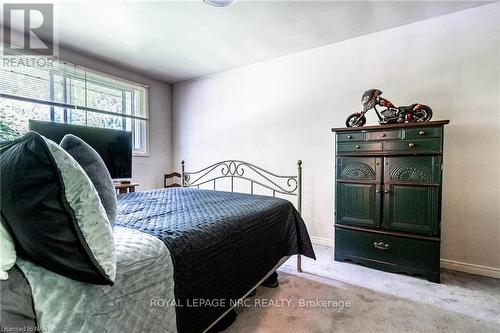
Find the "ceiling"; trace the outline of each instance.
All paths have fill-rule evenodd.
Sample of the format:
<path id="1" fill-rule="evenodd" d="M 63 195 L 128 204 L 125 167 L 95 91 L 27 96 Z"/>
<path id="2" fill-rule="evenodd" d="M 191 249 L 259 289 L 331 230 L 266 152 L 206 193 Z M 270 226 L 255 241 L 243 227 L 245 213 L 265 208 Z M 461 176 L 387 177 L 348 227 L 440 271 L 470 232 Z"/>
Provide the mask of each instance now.
<path id="1" fill-rule="evenodd" d="M 60 45 L 76 51 L 147 75 L 169 83 L 195 78 L 268 59 L 329 44 L 367 34 L 485 4 L 477 1 L 395 1 L 391 2 L 349 1 L 250 1 L 238 0 L 229 7 L 220 8 L 209 6 L 201 0 L 194 1 L 116 2 L 56 2 L 54 9 Z"/>

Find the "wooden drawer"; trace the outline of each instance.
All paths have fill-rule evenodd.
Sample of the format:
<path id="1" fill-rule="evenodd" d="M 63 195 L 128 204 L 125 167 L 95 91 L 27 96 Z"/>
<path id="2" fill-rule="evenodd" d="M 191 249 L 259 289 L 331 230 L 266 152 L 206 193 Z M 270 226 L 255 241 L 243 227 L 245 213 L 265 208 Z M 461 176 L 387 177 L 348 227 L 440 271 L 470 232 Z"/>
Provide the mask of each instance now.
<path id="1" fill-rule="evenodd" d="M 337 134 L 337 141 L 339 142 L 358 141 L 365 141 L 365 133 L 363 132 L 347 132 L 345 133 L 341 133 Z"/>
<path id="2" fill-rule="evenodd" d="M 384 142 L 384 151 L 409 151 L 407 152 L 415 151 L 441 151 L 441 139 L 437 138 L 438 139 L 424 139 L 414 140 L 408 139 L 410 140 L 396 141 L 390 141 Z"/>
<path id="3" fill-rule="evenodd" d="M 377 140 L 389 140 L 402 139 L 402 131 L 398 130 L 390 130 L 386 131 L 381 131 L 367 132 L 366 137 L 368 141 Z"/>
<path id="4" fill-rule="evenodd" d="M 337 227 L 335 229 L 335 238 L 336 252 L 345 257 L 359 258 L 371 260 L 375 262 L 382 262 L 429 271 L 439 271 L 439 257 L 440 245 L 439 241 L 409 238 L 354 230 Z"/>
<path id="5" fill-rule="evenodd" d="M 416 128 L 406 129 L 405 131 L 404 138 L 407 139 L 414 139 L 435 138 L 441 138 L 442 134 L 442 128 L 438 127 L 432 127 L 428 128 Z"/>
<path id="6" fill-rule="evenodd" d="M 337 146 L 337 150 L 339 153 L 346 152 L 372 152 L 381 151 L 382 149 L 382 142 L 354 142 L 350 143 L 339 143 Z"/>

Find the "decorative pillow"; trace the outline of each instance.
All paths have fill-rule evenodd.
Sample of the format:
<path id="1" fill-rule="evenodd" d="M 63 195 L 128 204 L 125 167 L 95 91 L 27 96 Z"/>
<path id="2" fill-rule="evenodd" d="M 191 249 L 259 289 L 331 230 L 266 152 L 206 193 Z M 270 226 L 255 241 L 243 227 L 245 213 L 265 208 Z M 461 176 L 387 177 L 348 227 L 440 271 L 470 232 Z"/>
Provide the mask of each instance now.
<path id="1" fill-rule="evenodd" d="M 13 267 L 16 261 L 16 253 L 14 244 L 9 232 L 7 230 L 1 222 L 0 225 L 0 280 L 4 280 L 8 279 L 8 275 L 7 271 Z"/>
<path id="2" fill-rule="evenodd" d="M 116 192 L 109 172 L 104 162 L 98 153 L 93 148 L 80 138 L 71 134 L 66 134 L 60 143 L 60 147 L 70 154 L 80 165 L 84 170 L 94 185 L 98 193 L 107 215 L 108 219 L 111 224 L 115 223 L 117 212 L 117 207 Z"/>
<path id="3" fill-rule="evenodd" d="M 98 284 L 113 284 L 116 272 L 116 257 L 111 227 L 96 190 L 83 169 L 71 156 L 56 144 L 34 132 L 29 132 L 19 139 L 4 143 L 0 145 L 1 216 L 8 227 L 15 242 L 18 255 L 26 258 L 47 269 L 76 280 Z"/>

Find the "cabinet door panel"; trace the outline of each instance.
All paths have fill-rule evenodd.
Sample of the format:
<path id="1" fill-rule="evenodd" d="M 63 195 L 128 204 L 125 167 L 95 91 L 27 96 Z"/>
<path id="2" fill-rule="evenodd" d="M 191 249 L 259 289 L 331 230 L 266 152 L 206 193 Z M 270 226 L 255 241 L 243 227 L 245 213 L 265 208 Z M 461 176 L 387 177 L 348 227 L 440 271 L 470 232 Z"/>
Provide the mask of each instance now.
<path id="1" fill-rule="evenodd" d="M 380 183 L 382 176 L 381 170 L 382 159 L 374 157 L 338 157 L 336 169 L 337 173 L 336 202 L 336 222 L 340 224 L 356 225 L 361 226 L 376 227 L 380 227 L 380 210 L 381 206 L 380 195 Z"/>
<path id="2" fill-rule="evenodd" d="M 431 185 L 429 184 L 439 185 L 441 181 L 441 156 L 409 156 L 407 157 L 386 157 L 384 160 L 384 183 L 387 184 L 393 183 L 420 184 Z"/>
<path id="3" fill-rule="evenodd" d="M 380 197 L 379 193 L 376 193 L 376 184 L 368 184 L 346 183 L 338 182 L 336 196 L 337 204 L 337 223 L 341 224 L 367 226 L 372 227 L 378 227 L 380 223 Z"/>
<path id="4" fill-rule="evenodd" d="M 381 179 L 381 165 L 382 161 L 381 158 L 371 157 L 338 157 L 336 170 L 337 172 L 337 180 L 343 181 L 380 183 Z"/>
<path id="5" fill-rule="evenodd" d="M 383 186 L 388 192 L 384 193 L 383 220 L 383 226 L 385 229 L 430 235 L 437 235 L 439 228 L 439 202 L 440 188 L 436 186 L 415 186 L 409 185 L 387 184 Z"/>

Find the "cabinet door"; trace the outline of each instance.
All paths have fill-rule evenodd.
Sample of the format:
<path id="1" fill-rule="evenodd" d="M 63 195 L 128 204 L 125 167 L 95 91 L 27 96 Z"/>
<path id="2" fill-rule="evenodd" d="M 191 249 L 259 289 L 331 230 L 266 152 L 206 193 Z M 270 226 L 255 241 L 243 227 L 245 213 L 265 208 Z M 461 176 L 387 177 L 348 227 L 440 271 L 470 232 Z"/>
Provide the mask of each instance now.
<path id="1" fill-rule="evenodd" d="M 336 211 L 336 222 L 342 224 L 375 227 L 380 227 L 380 209 L 381 207 L 380 194 L 381 168 L 382 158 L 364 157 L 337 157 Z"/>
<path id="2" fill-rule="evenodd" d="M 439 229 L 440 211 L 439 213 L 440 201 L 441 161 L 441 156 L 410 156 L 408 157 L 388 157 L 384 159 L 384 183 L 383 206 L 383 221 L 382 226 L 387 229 L 392 230 L 431 235 L 438 235 Z"/>

